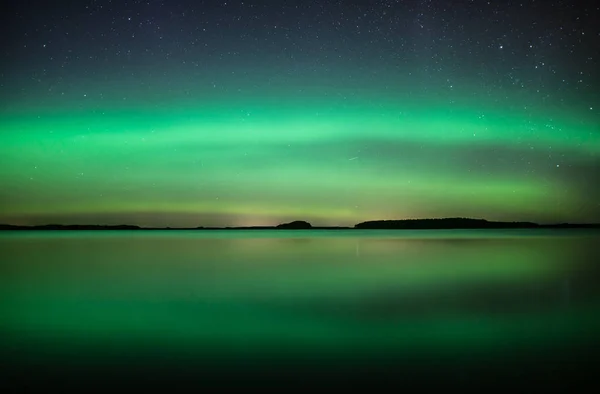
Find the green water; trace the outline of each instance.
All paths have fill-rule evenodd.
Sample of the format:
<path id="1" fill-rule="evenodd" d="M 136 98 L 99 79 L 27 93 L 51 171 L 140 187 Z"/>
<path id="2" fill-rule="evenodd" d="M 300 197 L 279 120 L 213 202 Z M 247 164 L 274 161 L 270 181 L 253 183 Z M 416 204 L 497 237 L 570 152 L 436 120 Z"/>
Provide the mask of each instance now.
<path id="1" fill-rule="evenodd" d="M 532 353 L 538 351 L 596 346 L 600 331 L 600 233 L 587 231 L 519 230 L 491 231 L 206 231 L 0 232 L 0 343 L 9 363 L 91 362 L 95 360 L 117 360 L 144 354 L 175 359 L 258 359 L 269 355 L 365 358 L 428 356 L 436 358 Z"/>

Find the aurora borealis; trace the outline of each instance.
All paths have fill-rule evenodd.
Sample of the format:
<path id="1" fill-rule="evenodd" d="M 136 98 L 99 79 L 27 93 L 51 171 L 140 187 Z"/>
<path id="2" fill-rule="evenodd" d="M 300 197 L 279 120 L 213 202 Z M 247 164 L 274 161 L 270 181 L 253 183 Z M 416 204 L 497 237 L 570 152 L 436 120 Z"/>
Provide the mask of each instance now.
<path id="1" fill-rule="evenodd" d="M 600 10 L 582 2 L 528 1 L 507 6 L 504 2 L 370 1 L 93 1 L 59 2 L 50 9 L 42 2 L 22 2 L 9 8 L 0 83 L 0 223 L 23 224 L 132 224 L 146 226 L 231 226 L 270 225 L 301 218 L 315 225 L 351 225 L 365 220 L 463 216 L 493 220 L 549 222 L 600 222 L 600 103 L 598 74 L 600 54 Z"/>

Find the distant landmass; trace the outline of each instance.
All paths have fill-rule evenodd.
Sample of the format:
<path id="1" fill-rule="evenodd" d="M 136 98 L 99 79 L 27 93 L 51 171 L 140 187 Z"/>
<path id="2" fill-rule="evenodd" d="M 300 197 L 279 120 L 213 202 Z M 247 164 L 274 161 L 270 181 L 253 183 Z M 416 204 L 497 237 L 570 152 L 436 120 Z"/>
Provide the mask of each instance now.
<path id="1" fill-rule="evenodd" d="M 381 220 L 364 222 L 354 225 L 358 229 L 474 229 L 497 228 L 537 228 L 541 225 L 530 222 L 493 222 L 482 219 L 458 218 L 443 218 L 441 219 L 420 219 L 398 220 Z"/>
<path id="2" fill-rule="evenodd" d="M 409 229 L 413 230 L 422 229 L 512 229 L 555 228 L 600 228 L 600 224 L 574 224 L 566 223 L 543 225 L 531 222 L 510 222 L 488 221 L 484 219 L 460 218 L 442 218 L 440 219 L 419 219 L 397 220 L 387 220 L 367 221 L 355 225 L 354 228 L 359 229 Z"/>
<path id="3" fill-rule="evenodd" d="M 104 225 L 68 225 L 52 224 L 36 226 L 18 226 L 14 225 L 0 224 L 0 230 L 139 230 L 144 228 L 133 225 L 116 225 L 112 226 Z"/>
<path id="4" fill-rule="evenodd" d="M 293 222 L 281 224 L 277 226 L 276 227 L 276 228 L 281 229 L 311 229 L 312 225 L 309 223 L 305 221 L 293 221 Z"/>
<path id="5" fill-rule="evenodd" d="M 544 225 L 531 222 L 510 222 L 488 221 L 484 219 L 460 218 L 442 218 L 438 219 L 379 220 L 361 222 L 352 227 L 314 227 L 308 222 L 299 220 L 272 226 L 236 227 L 197 227 L 193 228 L 151 227 L 142 227 L 134 225 L 70 225 L 52 224 L 36 226 L 23 226 L 4 224 L 0 224 L 0 230 L 110 230 L 310 230 L 365 230 L 369 229 L 404 230 L 464 229 L 521 229 L 554 228 L 560 229 L 571 228 L 581 228 L 600 229 L 600 224 L 584 224 L 564 223 Z"/>

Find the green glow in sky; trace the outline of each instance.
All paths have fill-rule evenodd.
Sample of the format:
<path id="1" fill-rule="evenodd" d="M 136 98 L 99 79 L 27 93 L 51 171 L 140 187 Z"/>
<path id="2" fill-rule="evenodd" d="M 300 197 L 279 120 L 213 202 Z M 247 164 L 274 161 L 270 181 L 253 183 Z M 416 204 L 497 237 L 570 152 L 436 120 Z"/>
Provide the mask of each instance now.
<path id="1" fill-rule="evenodd" d="M 446 104 L 440 100 L 425 105 L 407 100 L 393 100 L 366 95 L 362 100 L 347 98 L 267 97 L 263 100 L 191 100 L 169 103 L 169 107 L 137 100 L 137 105 L 110 106 L 97 102 L 44 107 L 15 107 L 0 114 L 0 178 L 2 182 L 0 221 L 20 224 L 67 223 L 134 224 L 152 226 L 269 225 L 296 219 L 310 220 L 314 225 L 351 225 L 364 220 L 378 219 L 463 216 L 496 220 L 569 221 L 592 222 L 600 219 L 599 188 L 590 183 L 593 169 L 597 168 L 600 143 L 595 120 L 559 112 L 552 114 L 533 110 L 509 111 L 482 103 Z"/>

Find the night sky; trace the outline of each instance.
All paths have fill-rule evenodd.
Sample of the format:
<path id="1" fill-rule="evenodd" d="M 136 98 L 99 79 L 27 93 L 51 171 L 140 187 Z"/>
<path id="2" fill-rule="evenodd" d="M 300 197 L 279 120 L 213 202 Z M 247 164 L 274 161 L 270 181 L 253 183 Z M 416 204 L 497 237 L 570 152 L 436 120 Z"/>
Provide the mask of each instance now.
<path id="1" fill-rule="evenodd" d="M 314 225 L 352 225 L 364 220 L 462 216 L 499 220 L 529 220 L 539 222 L 600 222 L 600 5 L 596 2 L 558 1 L 393 1 L 389 0 L 149 1 L 14 1 L 2 11 L 2 59 L 0 73 L 0 224 L 135 224 L 145 226 L 225 226 L 270 225 L 292 220 L 308 220 Z"/>

